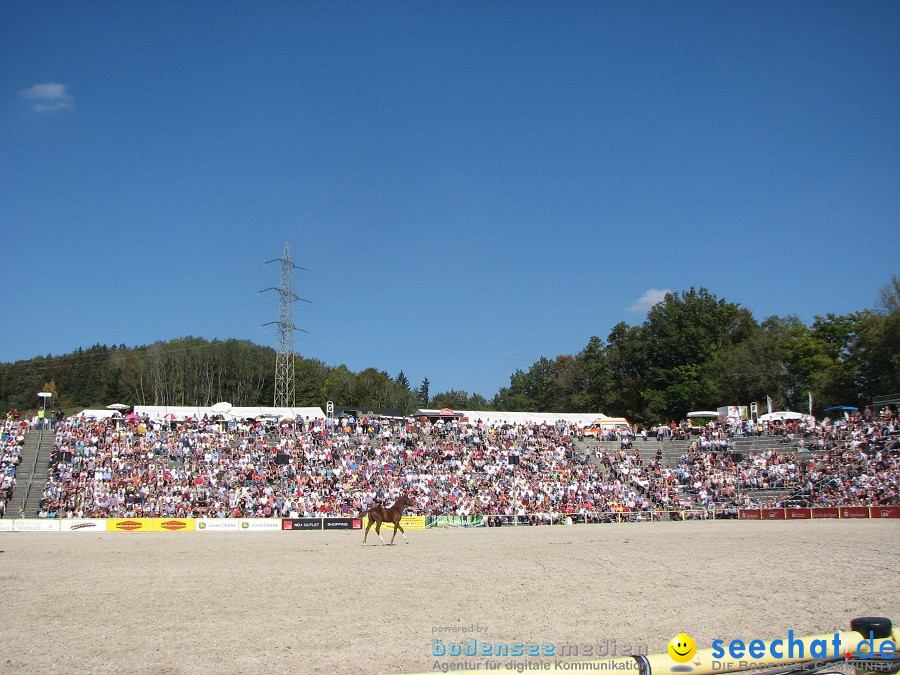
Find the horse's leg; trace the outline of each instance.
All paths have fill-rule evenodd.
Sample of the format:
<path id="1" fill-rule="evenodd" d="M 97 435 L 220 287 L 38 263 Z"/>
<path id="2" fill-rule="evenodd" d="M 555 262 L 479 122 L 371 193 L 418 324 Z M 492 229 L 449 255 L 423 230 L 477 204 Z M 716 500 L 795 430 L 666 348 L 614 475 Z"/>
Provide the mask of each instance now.
<path id="1" fill-rule="evenodd" d="M 371 528 L 375 520 L 370 517 L 369 517 L 366 529 L 365 530 L 364 536 L 364 540 L 363 544 L 366 545 L 367 536 L 370 528 Z"/>
<path id="2" fill-rule="evenodd" d="M 405 535 L 405 532 L 401 525 L 400 527 L 399 521 L 395 526 L 395 534 L 397 529 L 399 529 L 404 538 L 406 544 L 409 544 L 409 542 Z"/>
<path id="3" fill-rule="evenodd" d="M 393 523 L 394 527 L 393 531 L 393 535 L 391 540 L 390 545 L 393 545 L 395 537 L 396 537 L 398 526 L 399 528 L 399 521 L 394 519 Z"/>
<path id="4" fill-rule="evenodd" d="M 382 521 L 378 520 L 375 525 L 376 533 L 384 546 L 385 543 L 383 539 L 380 534 L 381 524 L 382 526 Z"/>

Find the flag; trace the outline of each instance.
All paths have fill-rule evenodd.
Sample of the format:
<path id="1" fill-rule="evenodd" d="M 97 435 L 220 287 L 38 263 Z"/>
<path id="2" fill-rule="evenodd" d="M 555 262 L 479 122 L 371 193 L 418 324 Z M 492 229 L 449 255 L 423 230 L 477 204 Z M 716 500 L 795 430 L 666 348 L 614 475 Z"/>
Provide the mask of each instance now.
<path id="1" fill-rule="evenodd" d="M 813 396 L 810 390 L 809 395 L 809 414 L 812 415 L 813 413 Z"/>
<path id="2" fill-rule="evenodd" d="M 766 399 L 767 399 L 767 409 L 768 414 L 771 414 L 773 410 L 773 401 L 771 397 L 767 395 Z"/>

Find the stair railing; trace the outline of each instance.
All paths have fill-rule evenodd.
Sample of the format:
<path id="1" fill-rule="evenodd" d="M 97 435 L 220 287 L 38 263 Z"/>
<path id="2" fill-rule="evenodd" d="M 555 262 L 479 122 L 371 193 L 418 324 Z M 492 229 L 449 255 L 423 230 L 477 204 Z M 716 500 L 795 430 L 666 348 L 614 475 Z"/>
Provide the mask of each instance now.
<path id="1" fill-rule="evenodd" d="M 38 441 L 31 469 L 31 472 L 22 501 L 20 511 L 20 517 L 24 518 L 26 517 L 25 508 L 32 485 L 40 452 L 44 430 L 42 426 L 39 432 Z"/>

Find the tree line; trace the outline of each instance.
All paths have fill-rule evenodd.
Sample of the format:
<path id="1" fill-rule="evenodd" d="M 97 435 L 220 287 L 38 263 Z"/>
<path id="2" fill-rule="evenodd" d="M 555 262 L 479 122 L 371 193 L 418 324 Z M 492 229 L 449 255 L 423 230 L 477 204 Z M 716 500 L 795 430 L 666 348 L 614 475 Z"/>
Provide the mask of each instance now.
<path id="1" fill-rule="evenodd" d="M 509 384 L 490 399 L 458 389 L 432 395 L 427 377 L 415 388 L 402 371 L 394 376 L 373 367 L 357 372 L 298 355 L 295 364 L 297 406 L 321 406 L 330 399 L 337 407 L 396 408 L 407 414 L 420 407 L 561 412 L 601 412 L 645 424 L 684 418 L 686 411 L 758 402 L 762 411 L 769 396 L 777 409 L 805 411 L 811 392 L 817 412 L 831 405 L 865 406 L 875 396 L 900 392 L 900 281 L 896 276 L 882 289 L 877 307 L 843 315 L 817 316 L 809 326 L 794 316 L 756 319 L 748 309 L 718 298 L 703 288 L 671 293 L 649 310 L 645 322 L 631 327 L 623 322 L 614 326 L 605 340 L 592 336 L 580 353 L 539 359 L 530 368 L 512 373 Z M 45 356 L 0 365 L 0 411 L 36 409 L 38 391 L 50 391 L 53 408 L 102 407 L 113 402 L 146 405 L 209 405 L 226 400 L 237 406 L 265 405 L 273 400 L 275 350 L 243 340 L 212 340 L 188 337 L 139 347 L 97 345 L 60 356 Z"/>
<path id="2" fill-rule="evenodd" d="M 507 410 L 600 411 L 644 424 L 683 419 L 687 411 L 757 402 L 764 413 L 767 396 L 773 400 L 774 409 L 807 412 L 810 393 L 816 414 L 833 405 L 866 406 L 876 396 L 900 392 L 900 281 L 896 276 L 881 290 L 878 307 L 844 315 L 817 316 L 809 326 L 795 317 L 770 317 L 758 322 L 749 310 L 719 299 L 704 289 L 669 294 L 649 310 L 646 320 L 636 327 L 620 323 L 613 327 L 605 342 L 594 336 L 579 354 L 539 360 L 526 371 L 515 371 L 509 384 L 491 400 L 495 408 Z"/>

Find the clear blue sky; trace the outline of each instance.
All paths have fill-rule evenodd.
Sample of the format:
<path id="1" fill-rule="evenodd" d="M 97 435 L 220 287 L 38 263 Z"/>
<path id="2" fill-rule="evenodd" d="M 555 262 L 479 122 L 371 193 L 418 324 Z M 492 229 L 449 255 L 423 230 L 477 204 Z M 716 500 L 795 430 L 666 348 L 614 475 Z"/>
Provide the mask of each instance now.
<path id="1" fill-rule="evenodd" d="M 7 361 L 103 343 L 134 346 L 178 337 L 241 338 L 275 346 L 276 296 L 257 291 L 278 284 L 277 268 L 264 266 L 290 243 L 297 263 L 296 292 L 313 303 L 297 305 L 296 324 L 308 331 L 297 352 L 335 365 L 405 372 L 414 386 L 428 376 L 433 394 L 455 388 L 490 396 L 540 357 L 576 352 L 618 322 L 641 323 L 654 292 L 699 287 L 751 309 L 756 317 L 844 313 L 874 306 L 879 290 L 900 268 L 900 2 L 53 2 L 6 0 L 0 6 L 0 230 L 2 309 L 0 360 Z"/>

